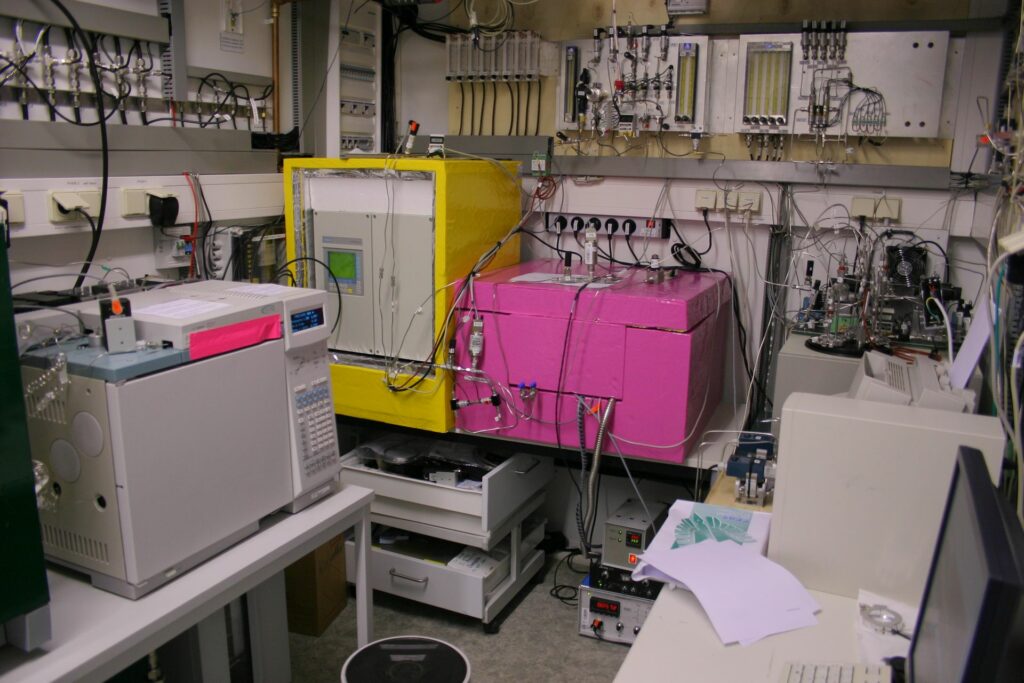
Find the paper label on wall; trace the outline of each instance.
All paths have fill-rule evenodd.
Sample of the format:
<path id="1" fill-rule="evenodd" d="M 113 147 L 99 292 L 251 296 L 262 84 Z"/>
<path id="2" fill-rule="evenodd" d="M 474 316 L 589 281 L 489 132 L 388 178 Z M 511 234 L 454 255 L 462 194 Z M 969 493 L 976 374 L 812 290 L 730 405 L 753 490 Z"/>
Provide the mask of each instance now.
<path id="1" fill-rule="evenodd" d="M 231 32 L 220 32 L 220 50 L 225 52 L 244 53 L 245 49 L 244 42 L 244 34 L 240 34 Z"/>
<path id="2" fill-rule="evenodd" d="M 231 307 L 225 303 L 183 298 L 141 308 L 134 311 L 136 315 L 142 314 L 173 319 L 184 319 Z"/>

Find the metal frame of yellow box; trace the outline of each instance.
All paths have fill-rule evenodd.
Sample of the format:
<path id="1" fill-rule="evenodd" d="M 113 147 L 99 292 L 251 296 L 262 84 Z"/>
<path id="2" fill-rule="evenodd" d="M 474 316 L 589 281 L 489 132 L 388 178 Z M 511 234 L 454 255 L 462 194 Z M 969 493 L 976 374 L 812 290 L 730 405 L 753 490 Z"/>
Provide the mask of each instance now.
<path id="1" fill-rule="evenodd" d="M 518 223 L 522 213 L 520 192 L 509 176 L 517 177 L 518 163 L 502 162 L 504 171 L 495 163 L 482 160 L 391 157 L 319 158 L 288 159 L 284 163 L 284 209 L 286 225 L 286 251 L 288 260 L 311 254 L 299 252 L 297 220 L 302 231 L 308 231 L 303 215 L 296 212 L 296 197 L 304 188 L 302 173 L 312 170 L 390 169 L 433 173 L 435 181 L 435 242 L 434 287 L 446 295 L 435 297 L 434 334 L 439 335 L 452 300 L 454 288 L 445 286 L 466 276 L 479 258 Z M 449 432 L 455 424 L 450 405 L 452 382 L 449 372 L 438 372 L 427 378 L 416 391 L 397 393 L 387 389 L 383 369 L 352 364 L 335 364 L 331 366 L 335 412 L 344 415 L 436 432 Z M 488 266 L 487 270 L 514 264 L 520 261 L 520 239 L 515 235 Z M 447 342 L 439 347 L 435 361 L 439 363 L 447 351 Z M 293 276 L 300 270 L 292 263 Z"/>

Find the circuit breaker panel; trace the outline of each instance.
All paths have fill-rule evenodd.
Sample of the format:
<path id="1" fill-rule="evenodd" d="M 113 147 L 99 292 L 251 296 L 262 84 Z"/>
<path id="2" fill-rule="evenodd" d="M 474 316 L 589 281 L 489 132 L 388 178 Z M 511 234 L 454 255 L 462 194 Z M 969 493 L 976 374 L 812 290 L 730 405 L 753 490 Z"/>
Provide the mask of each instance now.
<path id="1" fill-rule="evenodd" d="M 611 31 L 596 30 L 594 38 L 588 41 L 570 41 L 561 44 L 556 126 L 561 131 L 594 131 L 601 135 L 613 131 L 623 134 L 638 134 L 642 132 L 705 132 L 707 105 L 709 42 L 707 36 L 668 36 L 664 28 L 632 27 L 619 28 L 614 37 Z"/>

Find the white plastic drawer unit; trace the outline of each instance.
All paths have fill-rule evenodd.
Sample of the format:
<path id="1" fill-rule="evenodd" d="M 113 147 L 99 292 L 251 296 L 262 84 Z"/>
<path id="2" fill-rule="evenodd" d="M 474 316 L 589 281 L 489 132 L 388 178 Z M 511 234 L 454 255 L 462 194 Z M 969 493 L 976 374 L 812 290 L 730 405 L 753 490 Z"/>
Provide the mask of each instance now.
<path id="1" fill-rule="evenodd" d="M 553 465 L 550 459 L 535 455 L 517 454 L 500 463 L 484 475 L 480 488 L 466 488 L 409 477 L 385 471 L 363 463 L 356 450 L 343 457 L 340 481 L 373 489 L 376 495 L 371 506 L 373 522 L 488 550 L 509 534 L 512 520 L 525 504 L 546 486 L 552 477 Z"/>
<path id="2" fill-rule="evenodd" d="M 489 553 L 495 561 L 487 564 L 485 569 L 461 567 L 436 557 L 429 558 L 390 549 L 374 541 L 370 559 L 370 579 L 373 589 L 490 622 L 537 573 L 543 564 L 544 553 L 536 549 L 536 543 L 542 538 L 545 519 L 537 518 L 531 528 L 524 528 L 517 553 L 508 552 L 515 534 L 510 534 Z M 346 559 L 349 581 L 355 576 L 355 552 L 353 542 L 349 539 L 346 546 Z M 468 549 L 472 553 L 480 553 L 474 549 Z M 443 554 L 443 549 L 434 552 Z M 533 501 L 539 505 L 540 499 Z"/>

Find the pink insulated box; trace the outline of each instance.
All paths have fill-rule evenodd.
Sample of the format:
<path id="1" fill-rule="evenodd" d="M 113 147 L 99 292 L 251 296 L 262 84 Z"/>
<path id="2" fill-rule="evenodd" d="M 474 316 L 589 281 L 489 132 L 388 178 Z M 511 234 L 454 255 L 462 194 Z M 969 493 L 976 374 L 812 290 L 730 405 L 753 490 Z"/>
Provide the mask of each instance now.
<path id="1" fill-rule="evenodd" d="M 679 464 L 700 441 L 703 427 L 716 409 L 722 394 L 724 357 L 728 344 L 731 288 L 725 274 L 678 271 L 659 282 L 643 269 L 614 270 L 617 282 L 596 281 L 584 287 L 582 265 L 574 268 L 575 281 L 566 281 L 560 260 L 537 260 L 479 275 L 456 311 L 455 361 L 458 368 L 452 401 L 458 431 L 575 448 L 579 446 L 578 408 L 583 404 L 586 448 L 593 449 L 600 416 L 613 396 L 616 400 L 608 427 L 623 455 Z M 471 351 L 482 335 L 483 344 L 474 362 Z M 615 447 L 608 438 L 603 451 L 615 454 Z M 598 276 L 610 272 L 599 267 Z"/>

